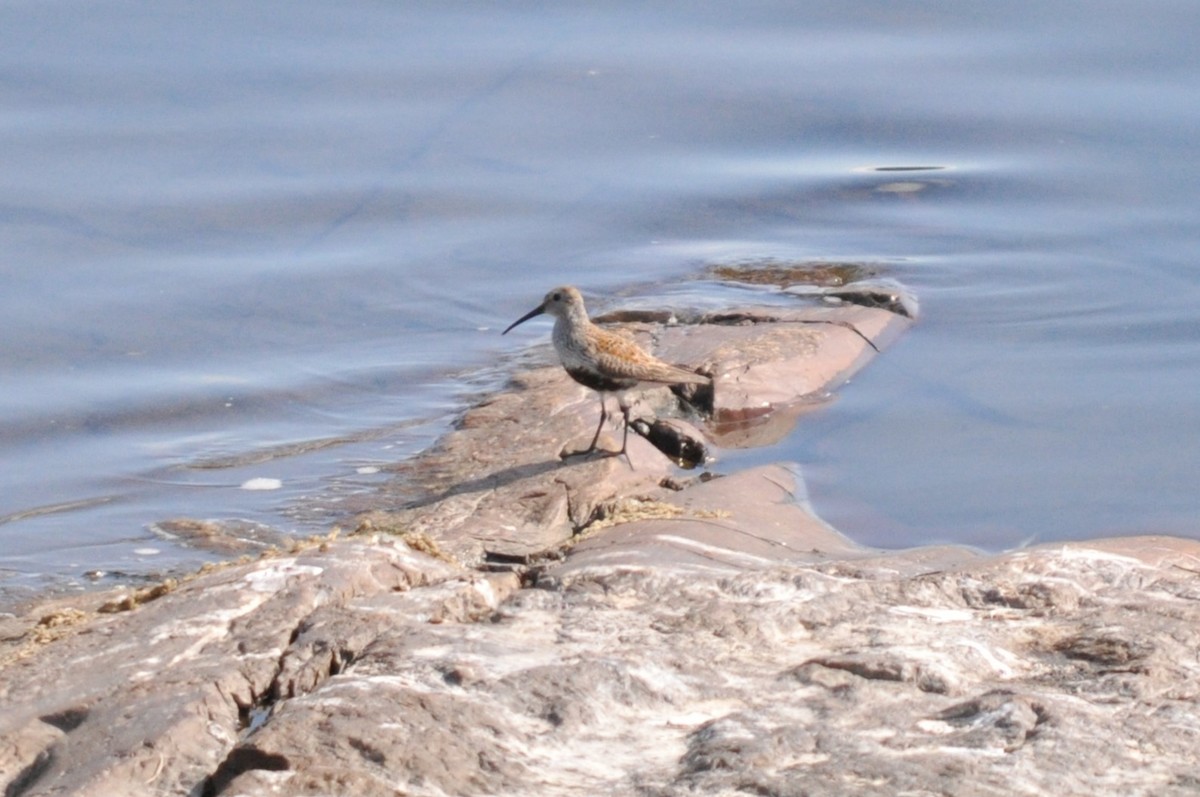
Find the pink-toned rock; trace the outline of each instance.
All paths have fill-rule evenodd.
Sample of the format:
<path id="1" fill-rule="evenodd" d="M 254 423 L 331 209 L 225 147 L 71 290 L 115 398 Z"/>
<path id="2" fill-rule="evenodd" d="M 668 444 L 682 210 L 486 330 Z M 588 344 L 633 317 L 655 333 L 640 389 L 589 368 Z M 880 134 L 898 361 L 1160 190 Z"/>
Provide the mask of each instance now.
<path id="1" fill-rule="evenodd" d="M 300 625 L 321 606 L 342 605 L 360 595 L 402 590 L 464 577 L 462 571 L 396 544 L 337 543 L 337 554 L 317 550 L 237 566 L 195 579 L 163 597 L 128 612 L 97 616 L 75 633 L 5 666 L 0 679 L 0 737 L 8 741 L 0 751 L 0 783 L 6 794 L 139 795 L 196 793 L 234 745 L 247 712 L 272 696 L 285 654 L 296 655 L 292 639 Z M 309 676 L 307 687 L 322 679 Z"/>
<path id="2" fill-rule="evenodd" d="M 998 558 L 946 549 L 927 557 L 866 551 L 813 526 L 718 539 L 700 524 L 681 521 L 667 540 L 664 526 L 605 528 L 544 570 L 536 588 L 516 591 L 487 622 L 471 626 L 396 624 L 383 630 L 348 666 L 305 697 L 277 705 L 269 721 L 237 747 L 212 782 L 215 795 L 327 794 L 345 787 L 362 794 L 717 794 L 753 788 L 757 793 L 816 795 L 930 793 L 982 795 L 1066 793 L 1183 795 L 1191 788 L 1200 668 L 1191 653 L 1200 640 L 1193 576 L 1184 571 L 1200 553 L 1198 544 L 1149 538 L 1155 564 L 1083 544 L 1048 546 Z M 823 552 L 790 551 L 782 563 L 762 554 L 764 547 L 810 535 Z M 712 500 L 731 497 L 706 493 L 697 486 L 695 511 Z M 767 468 L 747 481 L 775 480 L 779 474 Z M 756 488 L 729 478 L 730 492 Z M 763 510 L 768 519 L 786 503 Z"/>
<path id="3" fill-rule="evenodd" d="M 669 327 L 658 338 L 667 357 L 701 365 L 715 377 L 712 429 L 741 428 L 786 409 L 822 401 L 912 323 L 910 318 L 876 308 L 845 305 L 837 307 L 803 307 L 791 309 L 746 308 L 715 316 L 723 322 Z M 782 436 L 786 429 L 772 432 L 770 443 Z"/>
<path id="4" fill-rule="evenodd" d="M 668 458 L 637 434 L 630 434 L 628 458 L 563 456 L 586 447 L 600 415 L 597 394 L 578 385 L 557 365 L 515 375 L 507 390 L 468 410 L 453 432 L 405 467 L 395 496 L 405 507 L 364 517 L 371 527 L 429 534 L 464 564 L 477 564 L 489 556 L 525 558 L 560 547 L 621 499 L 652 491 L 675 470 Z M 701 367 L 716 377 L 711 421 L 692 416 L 691 449 L 711 451 L 712 442 L 741 446 L 777 440 L 789 430 L 801 410 L 824 398 L 912 322 L 907 316 L 848 304 L 838 307 L 744 308 L 714 317 L 719 322 L 667 325 L 638 322 L 625 325 L 623 331 L 665 360 Z M 652 421 L 690 412 L 667 388 L 644 389 L 633 404 L 632 417 Z M 620 447 L 616 438 L 602 436 L 610 450 Z"/>
<path id="5" fill-rule="evenodd" d="M 690 568 L 706 572 L 736 572 L 787 563 L 807 563 L 861 555 L 862 550 L 807 511 L 792 472 L 780 466 L 768 466 L 701 483 L 680 492 L 663 491 L 651 497 L 651 503 L 626 506 L 627 521 L 580 538 L 564 562 L 547 567 L 541 577 L 569 581 L 576 571 L 591 573 L 597 568 L 662 568 L 682 572 Z M 662 507 L 671 507 L 674 511 L 663 512 Z"/>
<path id="6" fill-rule="evenodd" d="M 638 435 L 630 435 L 628 457 L 561 457 L 562 450 L 586 447 L 600 415 L 597 395 L 573 383 L 560 367 L 537 369 L 514 379 L 510 392 L 501 394 L 468 411 L 456 430 L 447 435 L 436 448 L 405 467 L 406 483 L 415 481 L 426 495 L 398 510 L 373 513 L 365 518 L 375 528 L 424 533 L 435 537 L 441 547 L 465 563 L 478 564 L 488 550 L 513 556 L 530 555 L 559 547 L 590 522 L 600 507 L 625 492 L 650 488 L 674 470 L 669 460 Z M 603 434 L 600 441 L 613 449 L 620 443 Z"/>

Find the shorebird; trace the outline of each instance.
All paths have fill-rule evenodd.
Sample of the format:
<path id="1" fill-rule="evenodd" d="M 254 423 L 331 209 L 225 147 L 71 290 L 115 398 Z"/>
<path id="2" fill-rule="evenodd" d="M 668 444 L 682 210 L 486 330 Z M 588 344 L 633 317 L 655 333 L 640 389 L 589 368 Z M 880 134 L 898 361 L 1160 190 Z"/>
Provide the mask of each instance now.
<path id="1" fill-rule="evenodd" d="M 548 292 L 540 305 L 511 324 L 502 334 L 530 319 L 542 314 L 548 314 L 556 318 L 551 339 L 565 371 L 577 382 L 599 393 L 601 405 L 600 421 L 589 447 L 581 453 L 595 452 L 601 430 L 608 417 L 606 398 L 607 393 L 616 393 L 624 422 L 624 435 L 620 452 L 606 452 L 616 456 L 625 455 L 629 426 L 629 404 L 625 393 L 643 383 L 666 385 L 687 384 L 708 385 L 710 378 L 664 362 L 652 356 L 630 340 L 596 326 L 589 318 L 580 292 L 572 286 L 561 286 Z"/>

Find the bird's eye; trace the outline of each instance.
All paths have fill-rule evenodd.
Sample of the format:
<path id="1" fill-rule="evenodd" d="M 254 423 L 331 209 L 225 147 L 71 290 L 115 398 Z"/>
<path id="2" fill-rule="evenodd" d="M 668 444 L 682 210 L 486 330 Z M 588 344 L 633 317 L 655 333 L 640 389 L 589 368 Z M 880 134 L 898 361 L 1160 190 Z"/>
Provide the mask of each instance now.
<path id="1" fill-rule="evenodd" d="M 553 301 L 561 301 L 563 295 L 559 292 L 555 292 L 551 297 Z"/>

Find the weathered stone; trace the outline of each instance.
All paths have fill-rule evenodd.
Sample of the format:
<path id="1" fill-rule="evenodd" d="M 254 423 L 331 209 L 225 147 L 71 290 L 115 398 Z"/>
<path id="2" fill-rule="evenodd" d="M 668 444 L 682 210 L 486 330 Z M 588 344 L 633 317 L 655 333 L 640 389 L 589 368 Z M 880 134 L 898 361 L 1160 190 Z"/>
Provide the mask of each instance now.
<path id="1" fill-rule="evenodd" d="M 892 794 L 906 791 L 961 794 L 1184 792 L 1200 734 L 1200 664 L 1187 652 L 1200 642 L 1200 619 L 1189 574 L 1079 544 L 1045 547 L 1002 557 L 961 556 L 957 568 L 935 572 L 874 569 L 864 578 L 830 577 L 821 562 L 781 564 L 759 556 L 727 556 L 701 568 L 686 554 L 617 562 L 596 559 L 597 545 L 608 536 L 612 548 L 631 544 L 617 525 L 576 547 L 536 588 L 517 591 L 489 622 L 466 627 L 398 624 L 381 634 L 352 666 L 279 711 L 242 745 L 244 761 L 289 762 L 288 769 L 245 768 L 216 794 L 319 794 L 328 782 L 353 783 L 373 794 L 705 794 L 748 790 L 770 794 Z M 1071 583 L 1090 611 L 1042 605 L 1037 611 L 995 604 L 972 606 L 965 589 L 997 572 L 1023 582 Z M 1140 639 L 1141 667 L 1101 677 L 1049 641 L 1074 638 L 1100 625 L 1114 639 Z M 1174 541 L 1176 566 L 1200 554 L 1200 545 Z M 840 556 L 883 562 L 887 557 L 843 543 Z M 694 550 L 689 530 L 679 530 L 675 552 Z M 1150 601 L 1138 597 L 1147 584 L 1154 584 Z"/>
<path id="2" fill-rule="evenodd" d="M 189 794 L 212 773 L 234 743 L 244 715 L 258 703 L 271 698 L 281 661 L 300 623 L 321 606 L 344 604 L 355 596 L 461 577 L 462 572 L 396 544 L 339 543 L 340 557 L 315 550 L 292 557 L 270 558 L 205 575 L 131 611 L 97 616 L 73 634 L 30 652 L 4 669 L 0 684 L 0 736 L 10 741 L 0 753 L 0 782 L 10 794 Z"/>

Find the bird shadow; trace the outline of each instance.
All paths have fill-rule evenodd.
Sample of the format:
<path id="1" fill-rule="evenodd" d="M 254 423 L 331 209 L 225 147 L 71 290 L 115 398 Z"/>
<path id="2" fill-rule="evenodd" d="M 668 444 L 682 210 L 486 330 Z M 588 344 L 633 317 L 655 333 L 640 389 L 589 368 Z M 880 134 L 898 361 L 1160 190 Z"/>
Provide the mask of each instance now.
<path id="1" fill-rule="evenodd" d="M 519 481 L 540 476 L 549 472 L 592 462 L 608 456 L 602 453 L 585 455 L 571 455 L 565 458 L 556 458 L 544 461 L 513 466 L 470 480 L 458 482 L 448 489 L 426 495 L 404 504 L 402 509 L 420 509 L 462 495 L 491 490 L 499 490 Z"/>

